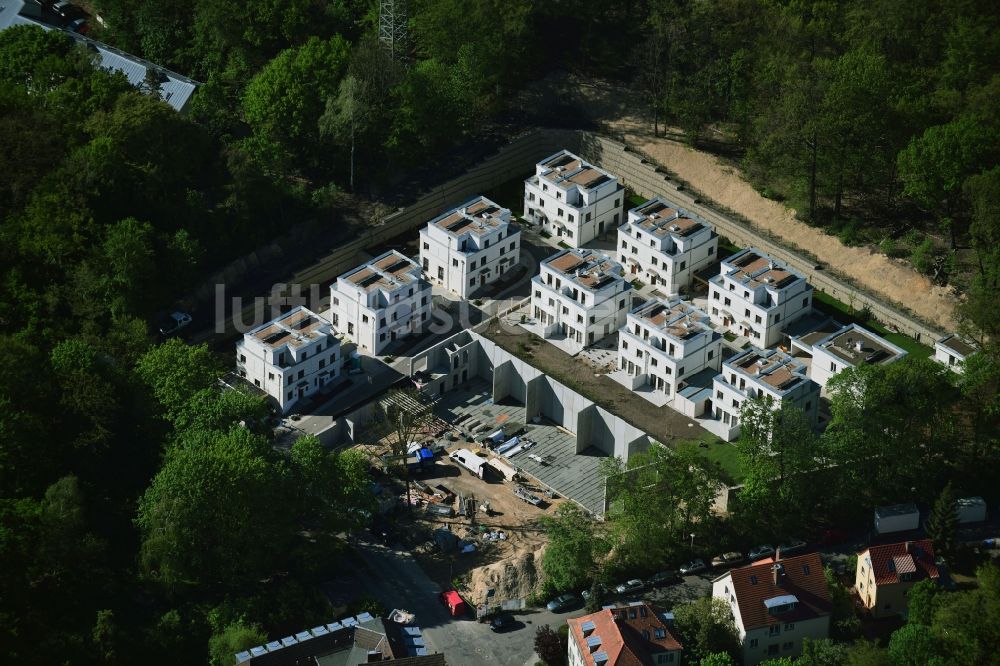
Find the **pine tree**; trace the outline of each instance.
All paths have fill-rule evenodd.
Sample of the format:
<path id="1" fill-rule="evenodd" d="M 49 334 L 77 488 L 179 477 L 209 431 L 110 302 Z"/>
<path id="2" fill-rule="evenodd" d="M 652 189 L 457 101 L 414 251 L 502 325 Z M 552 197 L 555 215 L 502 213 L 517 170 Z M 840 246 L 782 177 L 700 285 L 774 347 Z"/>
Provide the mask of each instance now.
<path id="1" fill-rule="evenodd" d="M 927 533 L 932 540 L 937 553 L 946 556 L 953 554 L 955 546 L 958 520 L 955 509 L 955 498 L 950 481 L 944 488 L 934 505 L 927 524 Z"/>

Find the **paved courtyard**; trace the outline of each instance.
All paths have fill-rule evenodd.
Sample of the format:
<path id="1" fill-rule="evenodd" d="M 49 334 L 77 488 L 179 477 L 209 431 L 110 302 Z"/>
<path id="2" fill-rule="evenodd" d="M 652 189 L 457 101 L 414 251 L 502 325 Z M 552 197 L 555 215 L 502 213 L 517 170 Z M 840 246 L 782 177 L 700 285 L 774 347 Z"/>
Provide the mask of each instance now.
<path id="1" fill-rule="evenodd" d="M 508 458 L 509 462 L 536 479 L 542 487 L 577 502 L 592 512 L 604 513 L 604 481 L 599 471 L 600 461 L 608 455 L 592 446 L 576 454 L 577 441 L 575 435 L 545 419 L 538 423 L 525 423 L 526 408 L 515 400 L 504 400 L 499 403 L 492 402 L 490 386 L 484 380 L 476 380 L 445 394 L 435 404 L 435 412 L 449 424 L 466 414 L 470 415 L 457 426 L 467 435 L 479 437 L 502 427 L 508 437 L 523 430 L 522 436 L 531 440 L 535 445 Z"/>

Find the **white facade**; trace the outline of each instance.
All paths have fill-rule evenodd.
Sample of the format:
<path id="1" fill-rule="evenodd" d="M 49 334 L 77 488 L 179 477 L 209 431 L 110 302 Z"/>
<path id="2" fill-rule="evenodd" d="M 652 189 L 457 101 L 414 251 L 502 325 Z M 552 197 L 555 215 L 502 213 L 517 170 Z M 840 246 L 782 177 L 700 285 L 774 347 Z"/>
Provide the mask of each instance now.
<path id="1" fill-rule="evenodd" d="M 955 334 L 951 334 L 935 342 L 935 360 L 955 372 L 964 373 L 964 363 L 968 357 L 975 353 L 977 349 L 972 343 Z"/>
<path id="2" fill-rule="evenodd" d="M 498 279 L 518 262 L 521 236 L 518 227 L 511 223 L 511 212 L 482 196 L 470 200 L 432 220 L 420 232 L 420 263 L 427 278 L 465 299 L 482 287 Z"/>
<path id="3" fill-rule="evenodd" d="M 573 247 L 580 247 L 595 238 L 618 228 L 621 223 L 624 197 L 624 188 L 614 176 L 584 161 L 570 152 L 563 150 L 537 163 L 535 175 L 525 180 L 524 218 L 541 226 L 543 230 Z"/>
<path id="4" fill-rule="evenodd" d="M 340 375 L 343 363 L 340 351 L 340 342 L 335 336 L 328 321 L 307 309 L 300 306 L 281 316 L 248 332 L 236 347 L 237 371 L 239 375 L 265 392 L 277 402 L 282 412 L 287 412 L 299 400 L 315 393 Z"/>
<path id="5" fill-rule="evenodd" d="M 639 306 L 628 313 L 626 323 L 619 333 L 619 354 L 618 367 L 631 377 L 632 390 L 646 384 L 672 399 L 684 379 L 707 368 L 719 370 L 722 358 L 722 337 L 708 325 L 708 316 L 698 308 L 679 300 L 669 301 L 653 300 Z"/>
<path id="6" fill-rule="evenodd" d="M 810 378 L 824 388 L 832 377 L 848 367 L 854 367 L 864 364 L 888 364 L 899 360 L 906 356 L 905 351 L 881 337 L 855 324 L 850 324 L 813 345 L 812 350 L 812 361 L 809 373 Z"/>
<path id="7" fill-rule="evenodd" d="M 722 261 L 719 275 L 711 278 L 709 288 L 709 305 L 712 322 L 728 327 L 735 334 L 748 337 L 758 347 L 770 347 L 778 343 L 786 326 L 811 312 L 813 289 L 802 275 L 772 259 L 755 248 L 747 248 Z"/>
<path id="8" fill-rule="evenodd" d="M 542 327 L 542 338 L 564 337 L 571 353 L 576 353 L 615 332 L 623 325 L 632 303 L 632 285 L 624 280 L 621 265 L 599 253 L 588 249 L 572 249 L 559 252 L 541 263 L 540 273 L 532 279 L 531 311 Z"/>
<path id="9" fill-rule="evenodd" d="M 629 275 L 634 275 L 648 284 L 662 286 L 671 296 L 690 286 L 692 275 L 715 260 L 719 238 L 705 221 L 683 210 L 662 198 L 656 198 L 630 210 L 626 221 L 618 230 L 618 258 Z"/>
<path id="10" fill-rule="evenodd" d="M 371 354 L 379 354 L 394 340 L 422 330 L 430 322 L 432 303 L 431 284 L 422 278 L 419 264 L 393 249 L 340 276 L 331 288 L 331 321 L 334 328 L 358 344 L 359 349 Z"/>
<path id="11" fill-rule="evenodd" d="M 802 410 L 811 424 L 815 425 L 817 421 L 820 392 L 820 386 L 808 377 L 805 365 L 781 350 L 761 350 L 750 348 L 724 362 L 721 373 L 713 380 L 713 417 L 722 422 L 722 434 L 729 442 L 738 437 L 741 411 L 744 402 L 748 399 L 760 396 L 771 396 L 775 410 L 788 403 Z"/>

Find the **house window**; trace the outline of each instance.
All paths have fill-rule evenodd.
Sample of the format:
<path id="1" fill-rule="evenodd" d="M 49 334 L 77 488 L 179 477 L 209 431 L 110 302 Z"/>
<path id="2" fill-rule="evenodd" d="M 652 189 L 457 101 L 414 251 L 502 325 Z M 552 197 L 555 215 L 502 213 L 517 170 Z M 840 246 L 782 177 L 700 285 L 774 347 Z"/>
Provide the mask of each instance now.
<path id="1" fill-rule="evenodd" d="M 811 408 L 811 401 L 807 401 L 805 404 L 804 412 L 805 411 L 809 411 Z"/>
<path id="2" fill-rule="evenodd" d="M 750 639 L 749 644 L 749 648 L 754 648 L 758 647 L 758 639 Z"/>
<path id="3" fill-rule="evenodd" d="M 724 300 L 724 304 L 727 306 L 730 306 L 731 304 L 730 298 L 726 297 Z"/>
<path id="4" fill-rule="evenodd" d="M 772 637 L 780 635 L 781 626 L 776 624 L 769 627 L 769 636 Z"/>
<path id="5" fill-rule="evenodd" d="M 564 212 L 562 208 L 558 208 L 557 211 L 557 215 L 558 217 L 562 217 L 564 214 Z"/>
<path id="6" fill-rule="evenodd" d="M 707 358 L 709 359 L 713 359 L 714 357 L 714 350 L 709 350 L 707 354 Z"/>
<path id="7" fill-rule="evenodd" d="M 715 248 L 713 247 L 709 247 L 708 249 L 708 253 L 706 254 L 710 255 L 714 254 L 715 250 Z"/>
<path id="8" fill-rule="evenodd" d="M 457 259 L 458 258 L 454 258 L 453 257 L 452 262 L 453 267 L 458 267 L 459 263 Z"/>
<path id="9" fill-rule="evenodd" d="M 686 267 L 686 261 L 682 261 L 680 265 L 680 270 L 684 270 Z"/>
<path id="10" fill-rule="evenodd" d="M 246 356 L 243 354 L 241 354 L 240 357 L 240 361 L 241 363 L 245 363 L 246 361 Z"/>
<path id="11" fill-rule="evenodd" d="M 324 368 L 326 363 L 326 360 L 324 359 L 320 359 L 319 362 L 319 368 Z"/>
<path id="12" fill-rule="evenodd" d="M 614 203 L 614 204 L 615 207 L 619 207 L 621 202 L 621 200 L 620 199 L 616 199 Z"/>
<path id="13" fill-rule="evenodd" d="M 335 306 L 339 306 L 339 298 L 335 297 L 333 299 L 333 305 Z"/>
<path id="14" fill-rule="evenodd" d="M 718 300 L 719 300 L 720 296 L 718 291 L 713 290 L 712 295 L 713 299 Z"/>
<path id="15" fill-rule="evenodd" d="M 791 651 L 793 648 L 793 642 L 789 641 L 783 643 L 782 648 L 783 651 Z"/>
<path id="16" fill-rule="evenodd" d="M 784 627 L 784 631 L 786 632 L 794 630 L 794 623 L 785 623 Z"/>
<path id="17" fill-rule="evenodd" d="M 475 278 L 471 278 L 470 281 L 470 286 L 474 286 L 475 284 Z"/>
<path id="18" fill-rule="evenodd" d="M 274 374 L 271 372 L 269 372 L 268 375 L 268 379 L 273 381 L 274 379 Z"/>
<path id="19" fill-rule="evenodd" d="M 298 373 L 298 379 L 302 379 L 304 376 L 304 370 L 300 370 Z"/>
<path id="20" fill-rule="evenodd" d="M 429 250 L 429 245 L 427 242 L 423 242 L 422 247 L 425 250 Z"/>
<path id="21" fill-rule="evenodd" d="M 255 386 L 259 387 L 261 386 L 259 378 L 254 380 Z"/>
<path id="22" fill-rule="evenodd" d="M 369 321 L 369 319 L 367 315 L 362 315 L 362 323 L 363 323 L 367 324 Z"/>
<path id="23" fill-rule="evenodd" d="M 294 392 L 293 391 L 289 391 L 287 397 L 288 401 L 289 400 L 293 399 Z"/>
<path id="24" fill-rule="evenodd" d="M 567 215 L 569 223 L 570 222 L 574 222 L 575 220 L 574 215 L 572 214 Z"/>
<path id="25" fill-rule="evenodd" d="M 774 322 L 776 323 L 780 322 L 781 316 L 781 314 L 779 313 L 775 315 L 775 317 Z"/>
<path id="26" fill-rule="evenodd" d="M 719 389 L 716 393 L 717 400 L 718 399 L 722 399 L 723 397 L 722 391 L 720 390 Z M 727 592 L 728 594 L 728 590 L 727 588 Z"/>
<path id="27" fill-rule="evenodd" d="M 802 302 L 802 306 L 803 308 L 807 307 L 809 298 L 805 298 Z"/>
<path id="28" fill-rule="evenodd" d="M 627 350 L 628 348 L 628 343 L 623 338 L 622 343 L 622 348 Z"/>
<path id="29" fill-rule="evenodd" d="M 762 319 L 760 315 L 756 315 L 755 318 L 755 323 L 759 324 L 762 323 Z"/>
<path id="30" fill-rule="evenodd" d="M 624 249 L 628 247 L 628 245 L 627 241 L 623 240 L 622 241 L 622 248 Z"/>

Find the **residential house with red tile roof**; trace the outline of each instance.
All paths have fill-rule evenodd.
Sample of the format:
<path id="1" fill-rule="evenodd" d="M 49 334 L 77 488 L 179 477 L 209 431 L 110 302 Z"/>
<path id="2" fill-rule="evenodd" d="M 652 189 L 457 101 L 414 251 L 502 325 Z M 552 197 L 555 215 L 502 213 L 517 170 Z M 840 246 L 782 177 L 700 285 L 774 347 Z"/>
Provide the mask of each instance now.
<path id="1" fill-rule="evenodd" d="M 774 559 L 768 558 L 747 566 L 730 570 L 713 581 L 713 596 L 722 599 L 730 606 L 743 650 L 743 663 L 748 666 L 779 656 L 797 656 L 801 654 L 804 638 L 815 640 L 828 638 L 831 603 L 821 560 L 817 552 L 783 559 L 779 550 Z"/>
<path id="2" fill-rule="evenodd" d="M 928 539 L 872 546 L 858 555 L 855 589 L 865 607 L 869 609 L 873 617 L 880 618 L 907 612 L 908 591 L 920 581 L 926 579 L 939 580 L 932 542 Z"/>
<path id="3" fill-rule="evenodd" d="M 567 620 L 569 627 L 568 666 L 680 666 L 683 647 L 671 633 L 672 615 L 649 603 L 637 602 L 624 606 L 604 609 L 592 614 Z"/>

